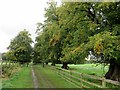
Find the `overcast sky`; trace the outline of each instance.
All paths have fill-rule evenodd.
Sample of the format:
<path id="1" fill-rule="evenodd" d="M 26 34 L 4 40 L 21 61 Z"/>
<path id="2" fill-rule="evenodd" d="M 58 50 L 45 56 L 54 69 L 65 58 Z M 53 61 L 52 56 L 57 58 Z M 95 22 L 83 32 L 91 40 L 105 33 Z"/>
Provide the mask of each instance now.
<path id="1" fill-rule="evenodd" d="M 10 43 L 10 40 L 15 37 L 18 33 L 19 32 L 24 29 L 27 29 L 32 35 L 33 40 L 35 38 L 36 24 L 38 22 L 43 22 L 44 20 L 44 8 L 48 6 L 47 5 L 46 2 L 51 0 L 0 0 L 0 52 L 4 52 L 6 51 L 6 47 L 8 47 Z"/>

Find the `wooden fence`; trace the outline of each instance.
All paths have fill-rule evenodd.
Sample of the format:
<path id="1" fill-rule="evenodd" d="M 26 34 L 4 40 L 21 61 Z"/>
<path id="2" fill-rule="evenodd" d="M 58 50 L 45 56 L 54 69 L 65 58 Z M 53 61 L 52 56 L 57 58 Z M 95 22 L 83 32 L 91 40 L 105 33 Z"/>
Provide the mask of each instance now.
<path id="1" fill-rule="evenodd" d="M 59 75 L 64 79 L 70 82 L 70 83 L 75 85 L 79 88 L 120 88 L 120 82 L 106 79 L 102 77 L 98 77 L 93 75 L 89 75 L 77 72 L 70 70 L 66 70 L 59 67 L 52 66 L 51 68 Z"/>

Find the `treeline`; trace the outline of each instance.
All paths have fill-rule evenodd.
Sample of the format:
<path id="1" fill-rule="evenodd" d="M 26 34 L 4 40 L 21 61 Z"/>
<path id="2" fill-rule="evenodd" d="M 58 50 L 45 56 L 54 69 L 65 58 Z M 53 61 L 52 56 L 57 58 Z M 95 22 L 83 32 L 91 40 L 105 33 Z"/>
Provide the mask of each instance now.
<path id="1" fill-rule="evenodd" d="M 52 2 L 48 4 L 49 6 L 46 10 L 46 11 L 45 15 L 46 19 L 43 23 L 38 23 L 37 32 L 38 30 L 38 35 L 36 38 L 36 42 L 34 48 L 34 62 L 41 62 L 46 63 L 50 61 L 51 61 L 53 66 L 57 63 L 63 63 L 63 68 L 67 69 L 67 64 L 70 63 L 84 63 L 85 59 L 88 55 L 90 50 L 94 55 L 96 58 L 97 56 L 96 62 L 101 63 L 110 63 L 109 71 L 106 73 L 105 77 L 109 79 L 118 80 L 120 81 L 120 71 L 119 73 L 120 67 L 120 16 L 120 2 L 110 2 L 104 3 L 106 2 L 96 3 L 98 2 L 90 3 L 76 3 L 78 2 L 72 3 L 62 3 L 62 5 L 58 7 L 57 6 L 55 2 Z"/>

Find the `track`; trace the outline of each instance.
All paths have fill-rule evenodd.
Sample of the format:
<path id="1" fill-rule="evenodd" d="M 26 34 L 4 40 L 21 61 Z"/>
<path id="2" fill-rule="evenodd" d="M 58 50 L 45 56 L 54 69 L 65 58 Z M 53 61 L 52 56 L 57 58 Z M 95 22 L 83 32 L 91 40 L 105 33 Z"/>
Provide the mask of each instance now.
<path id="1" fill-rule="evenodd" d="M 43 70 L 43 68 L 39 69 L 35 67 L 32 68 L 33 75 L 33 79 L 35 88 L 55 88 L 51 81 L 48 77 L 47 75 Z"/>
<path id="2" fill-rule="evenodd" d="M 38 81 L 33 69 L 32 65 L 31 68 L 33 80 L 35 90 L 38 88 Z"/>

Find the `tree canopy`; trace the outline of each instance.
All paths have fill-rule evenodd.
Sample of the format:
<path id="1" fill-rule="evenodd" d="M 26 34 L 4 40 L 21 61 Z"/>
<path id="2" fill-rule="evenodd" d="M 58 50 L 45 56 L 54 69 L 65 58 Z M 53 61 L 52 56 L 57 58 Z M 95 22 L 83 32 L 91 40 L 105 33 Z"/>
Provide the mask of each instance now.
<path id="1" fill-rule="evenodd" d="M 24 30 L 20 32 L 19 33 L 16 37 L 12 39 L 8 48 L 9 51 L 6 53 L 7 59 L 10 60 L 20 62 L 22 64 L 30 62 L 31 60 L 32 46 L 31 47 L 32 40 L 28 31 Z"/>
<path id="2" fill-rule="evenodd" d="M 40 57 L 41 62 L 42 61 L 51 61 L 56 64 L 56 61 L 61 61 L 59 62 L 63 63 L 63 68 L 67 68 L 67 63 L 82 63 L 85 61 L 85 57 L 87 57 L 89 53 L 87 52 L 91 51 L 97 59 L 96 62 L 101 63 L 109 63 L 110 65 L 109 69 L 105 76 L 107 78 L 120 81 L 120 74 L 116 72 L 120 69 L 120 55 L 119 57 L 120 51 L 120 46 L 119 42 L 120 34 L 120 6 L 120 2 L 88 2 L 90 3 L 84 2 L 86 3 L 80 2 L 68 3 L 64 3 L 59 7 L 57 7 L 55 2 L 51 2 L 46 10 L 45 16 L 46 18 L 45 23 L 38 25 L 42 27 L 42 32 L 39 32 L 38 36 L 36 39 L 35 50 L 35 52 L 39 55 L 35 57 Z"/>

